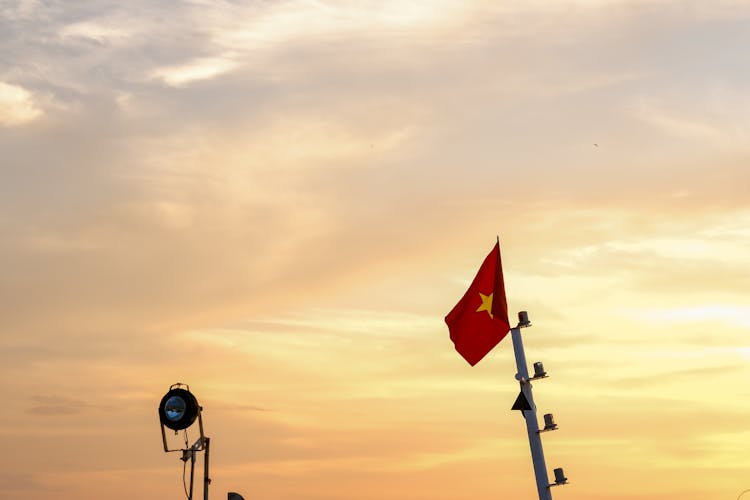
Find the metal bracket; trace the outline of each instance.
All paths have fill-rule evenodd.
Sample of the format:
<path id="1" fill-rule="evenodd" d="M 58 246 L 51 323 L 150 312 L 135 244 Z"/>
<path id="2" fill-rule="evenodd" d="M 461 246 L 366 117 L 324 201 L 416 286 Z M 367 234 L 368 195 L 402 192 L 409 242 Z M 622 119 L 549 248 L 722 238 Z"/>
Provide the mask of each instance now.
<path id="1" fill-rule="evenodd" d="M 537 434 L 542 434 L 540 433 L 548 432 L 556 430 L 558 430 L 558 427 L 556 426 L 552 428 L 546 428 L 538 430 L 537 429 Z"/>
<path id="2" fill-rule="evenodd" d="M 191 450 L 194 451 L 204 451 L 206 439 L 203 428 L 202 415 L 202 408 L 203 407 L 199 406 L 198 417 L 200 436 L 192 446 L 188 448 L 169 449 L 166 438 L 165 428 L 164 424 L 160 422 L 161 430 L 163 440 L 164 452 L 174 452 L 179 451 L 186 452 Z M 174 432 L 177 434 L 177 431 Z"/>

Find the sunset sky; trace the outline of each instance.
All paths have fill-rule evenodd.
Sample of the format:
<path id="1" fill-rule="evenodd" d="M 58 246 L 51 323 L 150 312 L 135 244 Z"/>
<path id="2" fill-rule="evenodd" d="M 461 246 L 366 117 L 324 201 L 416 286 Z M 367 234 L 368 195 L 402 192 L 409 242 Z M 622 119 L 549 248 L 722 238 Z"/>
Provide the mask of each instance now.
<path id="1" fill-rule="evenodd" d="M 178 500 L 183 498 L 182 461 L 163 452 L 156 405 L 172 383 L 187 383 L 203 405 L 206 434 L 211 437 L 212 499 L 236 490 L 248 500 L 534 500 L 536 490 L 524 422 L 510 407 L 518 392 L 510 337 L 472 368 L 454 350 L 443 318 L 461 297 L 499 234 L 510 313 L 527 309 L 534 326 L 523 331 L 529 363 L 542 360 L 551 377 L 533 385 L 539 413 L 553 413 L 561 429 L 543 436 L 548 468 L 563 467 L 571 484 L 553 490 L 554 500 L 734 500 L 750 483 L 750 3 L 729 1 L 390 1 L 121 1 L 0 0 L 0 394 L 2 401 L 0 496 L 3 500 Z"/>

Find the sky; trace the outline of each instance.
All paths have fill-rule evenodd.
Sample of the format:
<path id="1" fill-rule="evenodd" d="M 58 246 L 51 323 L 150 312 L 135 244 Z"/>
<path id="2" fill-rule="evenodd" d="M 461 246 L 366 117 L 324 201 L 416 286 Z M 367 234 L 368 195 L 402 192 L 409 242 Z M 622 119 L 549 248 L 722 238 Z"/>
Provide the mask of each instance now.
<path id="1" fill-rule="evenodd" d="M 750 486 L 750 386 L 750 251 L 750 6 L 745 2 L 578 0 L 539 1 L 189 1 L 75 2 L 22 0 L 0 2 L 0 393 L 3 399 L 0 495 L 4 500 L 183 499 L 182 461 L 163 451 L 156 406 L 173 383 L 186 383 L 200 401 L 211 450 L 212 498 L 235 490 L 250 500 L 420 500 L 537 498 L 524 421 L 510 408 L 518 392 L 510 337 L 472 368 L 454 350 L 443 318 L 464 292 L 499 235 L 509 309 L 527 310 L 534 326 L 523 331 L 527 360 L 543 362 L 550 377 L 533 385 L 538 412 L 554 414 L 560 430 L 543 435 L 548 470 L 562 466 L 571 484 L 552 490 L 555 500 L 732 500 Z"/>

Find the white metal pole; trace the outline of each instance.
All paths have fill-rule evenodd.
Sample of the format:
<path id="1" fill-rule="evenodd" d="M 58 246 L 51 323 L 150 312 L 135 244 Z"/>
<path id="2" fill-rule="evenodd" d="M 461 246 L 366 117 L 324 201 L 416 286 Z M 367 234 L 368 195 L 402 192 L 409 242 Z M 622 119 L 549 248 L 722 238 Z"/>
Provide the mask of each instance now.
<path id="1" fill-rule="evenodd" d="M 531 410 L 523 410 L 522 413 L 525 418 L 539 498 L 541 500 L 552 500 L 545 460 L 538 424 L 535 405 L 532 394 L 532 388 L 528 371 L 521 334 L 520 327 L 511 328 L 511 333 L 517 368 L 517 378 L 521 385 L 521 390 L 531 406 Z"/>

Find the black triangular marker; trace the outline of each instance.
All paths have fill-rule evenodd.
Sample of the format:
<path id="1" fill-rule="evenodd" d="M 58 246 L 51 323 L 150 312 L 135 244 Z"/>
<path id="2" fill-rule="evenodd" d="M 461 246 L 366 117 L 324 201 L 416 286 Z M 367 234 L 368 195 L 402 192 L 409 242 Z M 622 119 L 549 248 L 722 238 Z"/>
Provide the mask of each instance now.
<path id="1" fill-rule="evenodd" d="M 518 410 L 522 411 L 527 410 L 532 410 L 531 406 L 528 400 L 522 391 L 520 391 L 519 395 L 513 405 L 511 410 Z"/>

